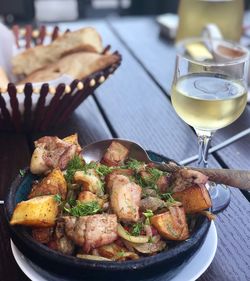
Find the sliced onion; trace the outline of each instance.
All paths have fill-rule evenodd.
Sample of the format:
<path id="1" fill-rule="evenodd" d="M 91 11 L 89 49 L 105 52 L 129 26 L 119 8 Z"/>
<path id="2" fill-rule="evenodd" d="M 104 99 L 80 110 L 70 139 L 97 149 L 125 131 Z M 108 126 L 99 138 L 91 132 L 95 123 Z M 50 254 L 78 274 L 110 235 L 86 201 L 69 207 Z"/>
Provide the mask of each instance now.
<path id="1" fill-rule="evenodd" d="M 122 260 L 132 259 L 131 260 L 139 259 L 139 257 L 136 253 L 132 252 L 125 252 L 120 256 L 115 258 L 114 260 L 118 260 L 116 261 Z"/>
<path id="2" fill-rule="evenodd" d="M 149 237 L 147 236 L 133 236 L 128 233 L 122 226 L 123 225 L 119 224 L 118 225 L 117 231 L 119 236 L 124 239 L 130 242 L 137 243 L 147 243 L 149 241 Z"/>
<path id="3" fill-rule="evenodd" d="M 77 254 L 77 257 L 83 259 L 93 260 L 100 261 L 111 261 L 110 259 L 99 256 L 92 255 L 82 254 Z"/>
<path id="4" fill-rule="evenodd" d="M 166 248 L 166 242 L 161 240 L 155 243 L 148 243 L 140 244 L 128 242 L 128 244 L 134 248 L 134 249 L 140 253 L 147 254 L 151 254 L 162 251 L 162 250 Z"/>

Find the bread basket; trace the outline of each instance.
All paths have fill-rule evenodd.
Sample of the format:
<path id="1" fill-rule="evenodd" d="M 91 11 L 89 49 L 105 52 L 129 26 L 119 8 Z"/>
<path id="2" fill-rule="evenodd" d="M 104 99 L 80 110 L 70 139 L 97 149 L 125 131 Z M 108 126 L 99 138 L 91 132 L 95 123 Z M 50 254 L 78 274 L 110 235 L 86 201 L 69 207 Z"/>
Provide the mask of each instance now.
<path id="1" fill-rule="evenodd" d="M 0 130 L 3 131 L 29 132 L 34 131 L 43 131 L 60 124 L 64 123 L 71 114 L 89 95 L 93 94 L 95 89 L 100 85 L 117 69 L 121 62 L 121 56 L 116 50 L 115 54 L 119 56 L 119 61 L 100 71 L 94 73 L 81 80 L 74 79 L 70 84 L 60 83 L 55 87 L 51 87 L 48 83 L 44 83 L 37 87 L 31 83 L 27 83 L 22 86 L 17 86 L 13 83 L 9 83 L 7 88 L 0 88 Z M 47 31 L 45 26 L 41 26 L 39 29 L 33 30 L 31 26 L 26 26 L 23 30 L 17 26 L 13 26 L 12 30 L 15 38 L 16 47 L 26 49 L 31 47 L 31 45 L 39 45 L 55 40 L 60 34 L 59 28 L 56 25 L 51 32 Z M 111 46 L 107 46 L 102 53 L 105 54 L 109 52 Z M 22 104 L 20 104 L 20 96 L 17 95 L 22 95 Z M 70 32 L 68 29 L 66 32 Z"/>

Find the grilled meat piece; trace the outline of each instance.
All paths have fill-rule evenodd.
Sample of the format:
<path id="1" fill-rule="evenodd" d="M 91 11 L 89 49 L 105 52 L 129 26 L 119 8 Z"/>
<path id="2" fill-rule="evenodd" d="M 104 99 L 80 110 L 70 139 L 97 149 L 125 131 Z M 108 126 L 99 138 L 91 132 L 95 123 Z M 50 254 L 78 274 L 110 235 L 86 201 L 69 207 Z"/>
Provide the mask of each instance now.
<path id="1" fill-rule="evenodd" d="M 157 210 L 165 207 L 166 205 L 164 201 L 156 197 L 150 197 L 150 196 L 145 198 L 140 201 L 140 209 L 141 211 L 152 210 L 153 212 Z"/>
<path id="2" fill-rule="evenodd" d="M 66 216 L 65 218 L 64 216 L 65 228 L 65 232 L 67 236 L 79 246 L 83 246 L 85 242 L 85 237 L 86 225 L 88 218 L 87 216 L 78 218 L 70 216 Z"/>
<path id="3" fill-rule="evenodd" d="M 54 168 L 59 168 L 64 171 L 68 163 L 75 155 L 79 155 L 81 151 L 81 147 L 79 145 L 77 141 L 77 135 L 72 135 L 62 140 L 57 137 L 53 137 L 47 136 L 41 138 L 34 142 L 36 148 L 33 153 L 31 160 L 30 169 L 32 173 L 36 174 L 40 174 L 45 173 Z"/>
<path id="4" fill-rule="evenodd" d="M 116 215 L 112 214 L 97 214 L 99 215 L 86 216 L 77 218 L 69 216 L 63 217 L 63 220 L 65 224 L 65 232 L 68 238 L 75 242 L 78 246 L 82 246 L 85 252 L 88 253 L 93 249 L 101 246 L 106 245 L 111 243 L 117 239 L 117 219 Z"/>
<path id="5" fill-rule="evenodd" d="M 86 228 L 85 239 L 86 239 L 84 247 L 85 252 L 87 253 L 92 249 L 105 245 L 107 245 L 113 242 L 117 239 L 117 219 L 116 215 L 112 214 L 99 214 L 97 215 L 89 216 L 87 221 Z"/>
<path id="6" fill-rule="evenodd" d="M 75 247 L 75 245 L 73 241 L 66 236 L 65 230 L 65 226 L 64 219 L 62 218 L 60 218 L 57 223 L 54 234 L 54 243 L 50 243 L 49 246 L 49 247 L 53 248 L 58 251 L 64 254 L 68 255 L 72 255 L 74 251 Z"/>
<path id="7" fill-rule="evenodd" d="M 128 177 L 121 175 L 115 175 L 112 179 L 111 192 L 110 199 L 111 207 L 120 220 L 128 222 L 137 222 L 139 219 L 139 208 L 142 190 L 140 186 L 135 183 L 130 181 Z"/>
<path id="8" fill-rule="evenodd" d="M 111 188 L 113 184 L 113 179 L 117 178 L 116 177 L 116 175 L 123 175 L 129 177 L 133 175 L 134 173 L 135 172 L 131 169 L 116 169 L 114 170 L 109 174 L 105 177 L 106 186 L 107 192 L 110 192 L 111 190 Z"/>
<path id="9" fill-rule="evenodd" d="M 200 172 L 188 169 L 180 169 L 173 174 L 173 181 L 171 185 L 174 186 L 172 192 L 179 192 L 184 190 L 196 184 L 197 185 L 203 187 L 204 187 L 208 180 L 208 177 Z"/>
<path id="10" fill-rule="evenodd" d="M 48 242 L 52 240 L 53 231 L 53 227 L 48 227 L 50 228 L 36 228 L 32 229 L 32 237 L 37 241 L 43 244 L 45 244 L 50 243 Z"/>
<path id="11" fill-rule="evenodd" d="M 111 145 L 108 148 L 101 161 L 101 163 L 102 163 L 108 166 L 117 166 L 122 165 L 127 158 L 129 153 L 129 150 L 124 146 L 118 142 L 116 141 L 112 141 Z"/>

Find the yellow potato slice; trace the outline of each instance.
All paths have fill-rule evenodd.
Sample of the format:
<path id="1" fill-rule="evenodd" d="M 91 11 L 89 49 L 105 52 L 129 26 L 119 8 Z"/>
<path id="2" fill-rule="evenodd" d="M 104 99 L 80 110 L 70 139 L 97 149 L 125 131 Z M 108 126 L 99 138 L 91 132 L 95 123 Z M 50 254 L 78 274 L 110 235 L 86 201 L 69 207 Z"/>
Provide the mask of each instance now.
<path id="1" fill-rule="evenodd" d="M 35 227 L 49 227 L 54 225 L 55 223 L 58 212 L 58 204 L 55 200 L 53 194 L 48 196 L 42 196 L 33 198 L 29 200 L 18 203 L 15 209 L 10 222 L 11 225 L 23 225 Z"/>

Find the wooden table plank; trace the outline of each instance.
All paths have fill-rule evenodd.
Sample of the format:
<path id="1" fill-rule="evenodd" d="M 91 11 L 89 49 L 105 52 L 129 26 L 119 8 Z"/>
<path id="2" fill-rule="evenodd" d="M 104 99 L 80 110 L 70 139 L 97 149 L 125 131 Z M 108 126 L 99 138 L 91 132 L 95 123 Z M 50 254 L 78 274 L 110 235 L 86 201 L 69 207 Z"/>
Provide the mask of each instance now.
<path id="1" fill-rule="evenodd" d="M 166 93 L 170 93 L 175 61 L 175 52 L 173 43 L 159 37 L 159 27 L 153 18 L 143 17 L 125 17 L 125 18 L 109 21 L 115 32 L 127 46 L 127 47 L 136 57 L 139 62 L 160 86 Z M 249 169 L 250 165 L 250 158 L 246 152 L 250 151 L 250 135 L 218 153 L 228 167 L 235 168 Z M 236 122 L 224 129 L 219 130 L 216 134 L 213 143 L 217 144 L 237 133 L 249 127 L 250 113 L 250 105 L 248 105 L 243 115 Z"/>
<path id="2" fill-rule="evenodd" d="M 48 130 L 45 132 L 36 133 L 32 135 L 31 142 L 38 138 L 45 135 L 56 135 L 61 138 L 71 134 L 78 133 L 79 139 L 79 143 L 83 146 L 92 142 L 103 139 L 107 139 L 113 137 L 99 110 L 95 102 L 93 97 L 90 96 L 79 106 L 71 117 L 63 125 L 53 129 Z"/>
<path id="3" fill-rule="evenodd" d="M 249 241 L 250 237 L 250 204 L 240 192 L 235 189 L 231 189 L 232 195 L 230 204 L 224 212 L 218 215 L 215 222 L 218 235 L 218 248 L 214 259 L 207 271 L 197 280 L 202 281 L 209 281 L 213 280 L 228 281 L 233 281 L 237 280 L 244 281 L 248 281 L 250 276 L 250 245 Z"/>
<path id="4" fill-rule="evenodd" d="M 0 166 L 0 200 L 3 200 L 6 193 L 12 181 L 20 169 L 28 165 L 30 159 L 30 155 L 26 137 L 24 135 L 14 134 L 0 133 L 0 153 L 1 157 Z M 0 265 L 0 279 L 5 281 L 24 280 L 29 280 L 22 272 L 17 265 L 12 254 L 9 242 L 9 236 L 7 224 L 6 225 L 4 214 L 4 206 L 0 204 L 0 238 L 1 236 L 0 243 L 1 260 Z"/>

